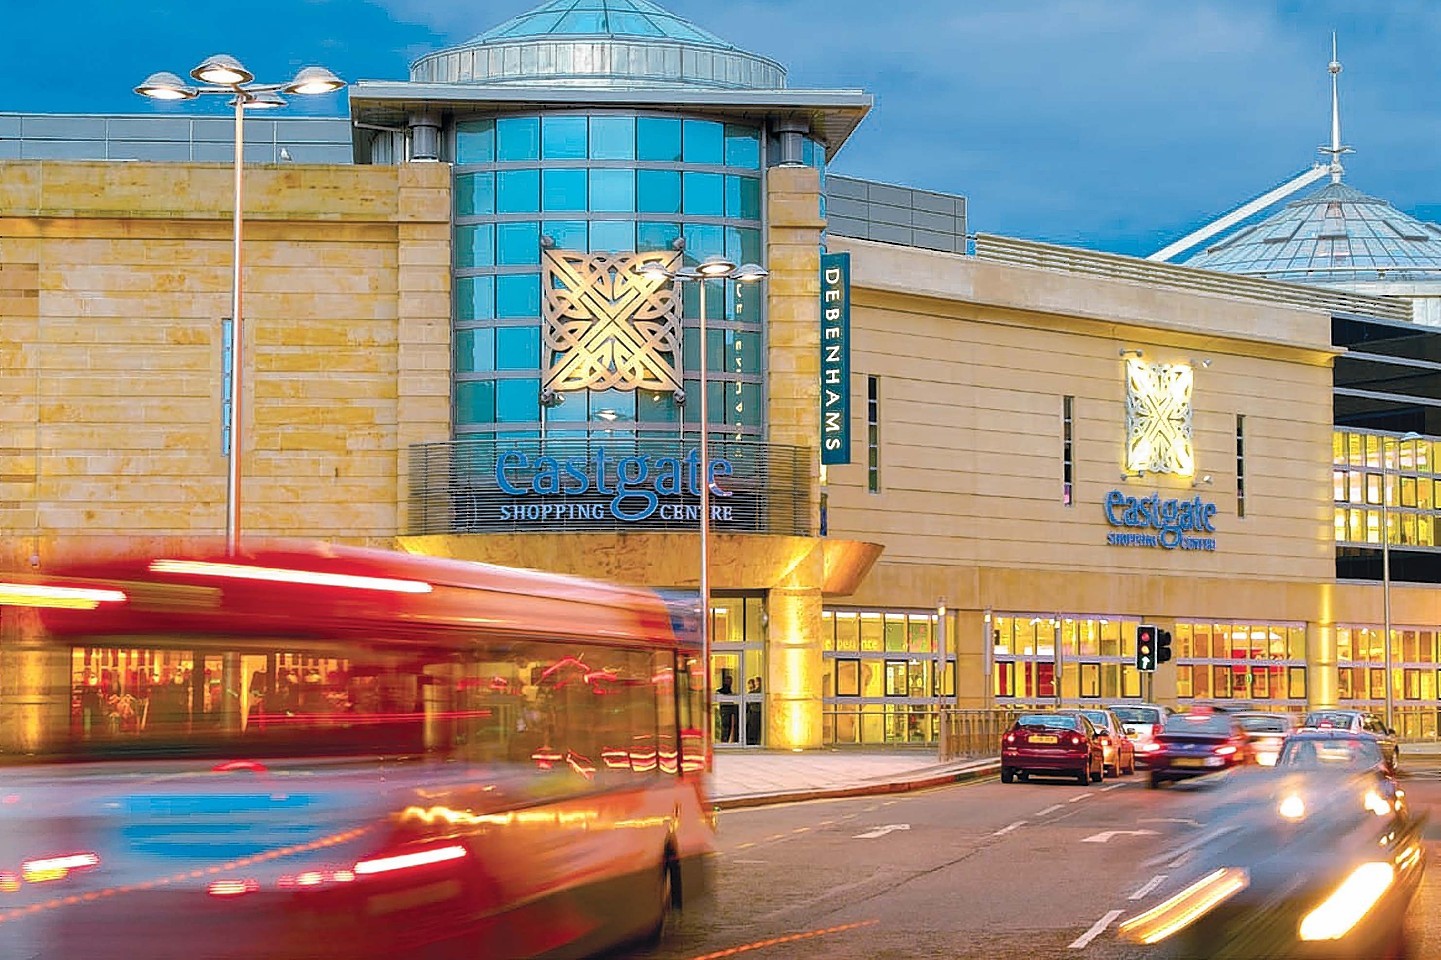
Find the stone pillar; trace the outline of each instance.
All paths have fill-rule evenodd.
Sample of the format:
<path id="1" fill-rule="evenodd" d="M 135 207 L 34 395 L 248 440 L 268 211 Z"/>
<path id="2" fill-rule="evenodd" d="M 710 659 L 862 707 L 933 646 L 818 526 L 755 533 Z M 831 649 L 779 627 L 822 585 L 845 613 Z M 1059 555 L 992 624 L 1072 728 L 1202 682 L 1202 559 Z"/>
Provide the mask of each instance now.
<path id="1" fill-rule="evenodd" d="M 820 241 L 824 222 L 820 216 L 820 189 L 818 171 L 806 167 L 778 167 L 767 170 L 767 269 L 771 272 L 767 285 L 767 440 L 805 450 L 793 481 L 799 512 L 814 524 L 819 508 L 819 466 L 818 462 L 820 347 Z"/>
<path id="2" fill-rule="evenodd" d="M 451 243 L 451 180 L 449 164 L 413 163 L 399 167 L 397 360 L 396 387 L 397 417 L 396 534 L 416 533 L 421 518 L 410 514 L 410 493 L 412 444 L 449 441 L 450 437 L 451 302 L 450 289 Z M 447 506 L 436 499 L 429 502 L 437 514 L 447 514 Z"/>
<path id="3" fill-rule="evenodd" d="M 823 552 L 818 543 L 783 581 L 767 591 L 766 605 L 767 617 L 765 706 L 766 724 L 765 744 L 777 749 L 813 749 L 822 746 L 822 696 L 823 646 L 821 628 L 822 612 Z"/>
<path id="4" fill-rule="evenodd" d="M 993 679 L 986 671 L 988 659 L 988 627 L 982 610 L 955 610 L 947 640 L 948 646 L 956 655 L 958 676 L 954 706 L 964 709 L 977 709 L 993 706 Z"/>
<path id="5" fill-rule="evenodd" d="M 1336 636 L 1334 624 L 1309 621 L 1306 625 L 1306 683 L 1308 708 L 1313 709 L 1329 708 L 1337 705 L 1339 678 Z"/>

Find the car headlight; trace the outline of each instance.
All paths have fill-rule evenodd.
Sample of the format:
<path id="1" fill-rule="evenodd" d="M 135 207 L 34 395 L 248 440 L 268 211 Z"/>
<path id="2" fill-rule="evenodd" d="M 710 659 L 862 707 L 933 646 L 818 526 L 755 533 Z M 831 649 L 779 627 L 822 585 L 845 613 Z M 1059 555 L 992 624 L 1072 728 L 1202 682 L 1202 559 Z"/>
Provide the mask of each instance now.
<path id="1" fill-rule="evenodd" d="M 1303 819 L 1306 813 L 1306 806 L 1300 795 L 1290 794 L 1283 799 L 1278 808 L 1278 813 L 1284 818 L 1292 821 Z"/>
<path id="2" fill-rule="evenodd" d="M 1392 885 L 1396 876 L 1392 864 L 1384 862 L 1368 862 L 1360 865 L 1319 905 L 1308 913 L 1302 920 L 1299 927 L 1300 940 L 1307 941 L 1336 940 L 1347 934 L 1374 906 Z"/>
<path id="3" fill-rule="evenodd" d="M 1368 790 L 1365 795 L 1363 804 L 1366 809 L 1378 816 L 1383 817 L 1390 815 L 1392 811 L 1391 805 L 1374 790 Z"/>

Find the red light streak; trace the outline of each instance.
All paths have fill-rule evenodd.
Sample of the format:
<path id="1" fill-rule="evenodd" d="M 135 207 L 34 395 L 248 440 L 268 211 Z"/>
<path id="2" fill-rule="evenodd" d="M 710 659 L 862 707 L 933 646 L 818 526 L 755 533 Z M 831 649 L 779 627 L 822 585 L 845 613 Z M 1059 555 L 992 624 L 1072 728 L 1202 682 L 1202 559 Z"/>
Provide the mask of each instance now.
<path id="1" fill-rule="evenodd" d="M 251 760 L 233 760 L 220 763 L 212 767 L 212 772 L 221 773 L 243 771 L 259 773 L 267 773 L 268 769 L 264 764 Z"/>
<path id="2" fill-rule="evenodd" d="M 149 564 L 150 572 L 262 581 L 337 588 L 411 594 L 431 593 L 434 587 L 427 582 L 292 569 L 199 561 L 157 559 Z"/>

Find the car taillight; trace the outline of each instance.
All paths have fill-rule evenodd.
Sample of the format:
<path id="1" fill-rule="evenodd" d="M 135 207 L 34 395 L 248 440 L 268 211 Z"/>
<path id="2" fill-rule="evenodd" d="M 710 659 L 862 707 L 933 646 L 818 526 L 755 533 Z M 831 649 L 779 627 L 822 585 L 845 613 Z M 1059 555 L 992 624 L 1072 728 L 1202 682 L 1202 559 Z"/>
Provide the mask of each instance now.
<path id="1" fill-rule="evenodd" d="M 1151 727 L 1151 734 L 1153 738 L 1159 738 L 1162 734 L 1164 727 L 1162 724 L 1153 724 Z"/>
<path id="2" fill-rule="evenodd" d="M 256 879 L 247 878 L 238 880 L 217 880 L 210 883 L 207 888 L 207 893 L 211 896 L 219 898 L 230 898 L 258 892 L 261 887 Z"/>
<path id="3" fill-rule="evenodd" d="M 371 876 L 418 868 L 461 859 L 467 856 L 466 848 L 457 843 L 410 852 L 389 854 L 370 858 L 357 862 L 352 872 L 358 877 Z"/>
<path id="4" fill-rule="evenodd" d="M 74 872 L 90 869 L 99 865 L 100 859 L 96 853 L 84 852 L 54 857 L 40 858 L 25 861 L 22 865 L 22 876 L 24 881 L 30 883 L 40 883 L 64 879 Z"/>
<path id="5" fill-rule="evenodd" d="M 1086 744 L 1086 739 L 1082 736 L 1075 734 L 1071 734 L 1069 740 L 1072 746 L 1080 746 Z"/>
<path id="6" fill-rule="evenodd" d="M 342 870 L 312 870 L 280 877 L 277 883 L 278 888 L 286 890 L 313 888 L 325 885 L 353 882 L 356 878 L 355 870 L 344 869 Z"/>
<path id="7" fill-rule="evenodd" d="M 1226 756 L 1236 753 L 1236 747 L 1228 745 L 1217 746 L 1215 751 L 1217 755 Z"/>
<path id="8" fill-rule="evenodd" d="M 1016 737 L 1015 733 L 1007 733 L 1004 738 L 1004 741 L 1009 744 L 1009 743 L 1013 743 L 1016 741 Z"/>

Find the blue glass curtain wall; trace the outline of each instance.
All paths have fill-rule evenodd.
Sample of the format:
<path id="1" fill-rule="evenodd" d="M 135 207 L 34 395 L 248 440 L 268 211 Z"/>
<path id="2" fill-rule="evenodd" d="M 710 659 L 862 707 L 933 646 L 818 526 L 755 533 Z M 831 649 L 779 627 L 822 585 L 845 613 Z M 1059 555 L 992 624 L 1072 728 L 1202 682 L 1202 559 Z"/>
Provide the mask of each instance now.
<path id="1" fill-rule="evenodd" d="M 541 252 L 544 237 L 560 249 L 616 253 L 667 249 L 683 237 L 687 265 L 718 254 L 739 263 L 763 263 L 761 135 L 758 128 L 697 118 L 615 113 L 546 113 L 457 121 L 449 144 L 454 165 L 453 425 L 456 436 L 505 437 L 672 434 L 695 429 L 698 409 L 698 325 L 700 293 L 695 283 L 683 285 L 685 405 L 667 392 L 594 390 L 561 394 L 550 406 L 541 404 L 540 387 L 548 362 L 541 335 Z M 763 290 L 761 286 L 707 282 L 709 420 L 714 437 L 761 437 L 764 432 Z"/>

